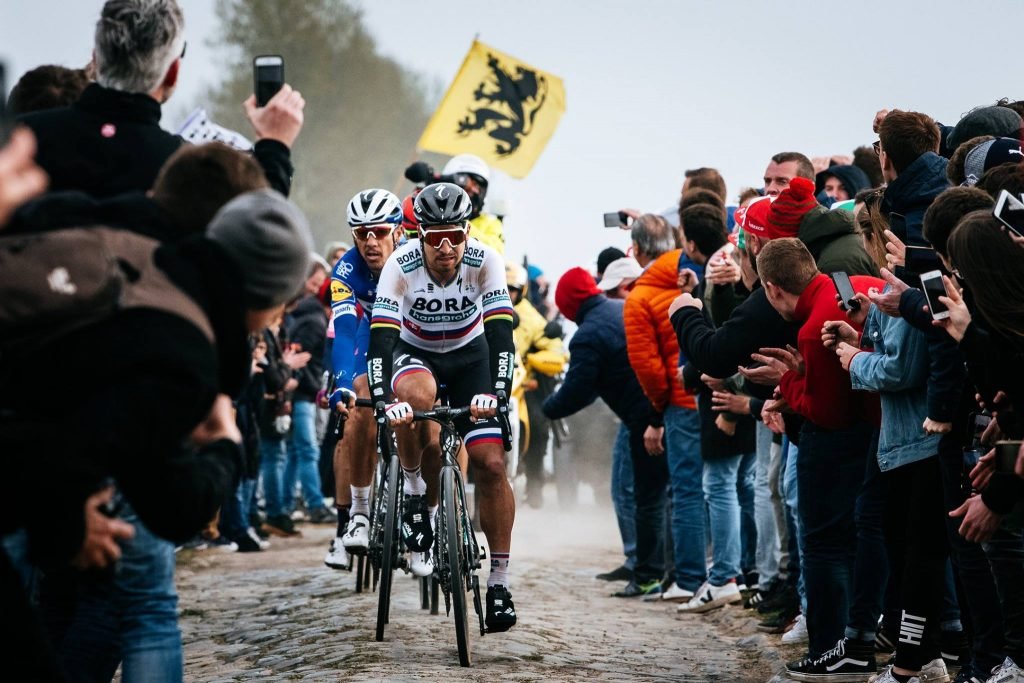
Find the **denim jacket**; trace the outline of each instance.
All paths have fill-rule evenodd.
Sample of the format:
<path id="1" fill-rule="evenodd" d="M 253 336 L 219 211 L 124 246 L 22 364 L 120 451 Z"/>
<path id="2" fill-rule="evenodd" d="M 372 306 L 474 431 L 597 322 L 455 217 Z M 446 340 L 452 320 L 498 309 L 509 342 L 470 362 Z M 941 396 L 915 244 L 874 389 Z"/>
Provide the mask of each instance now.
<path id="1" fill-rule="evenodd" d="M 884 314 L 872 304 L 864 329 L 864 341 L 874 345 L 874 351 L 856 354 L 849 367 L 853 389 L 879 392 L 881 402 L 882 418 L 878 457 L 879 466 L 882 473 L 938 454 L 939 434 L 926 435 L 922 426 L 927 414 L 928 344 L 925 335 L 900 318 L 894 318 Z"/>

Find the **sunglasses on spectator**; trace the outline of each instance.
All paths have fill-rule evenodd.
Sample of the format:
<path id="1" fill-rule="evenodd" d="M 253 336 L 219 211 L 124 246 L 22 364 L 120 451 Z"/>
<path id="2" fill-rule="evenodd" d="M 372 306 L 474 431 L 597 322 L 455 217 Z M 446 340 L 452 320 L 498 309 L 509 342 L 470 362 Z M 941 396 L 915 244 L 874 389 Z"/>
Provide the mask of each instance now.
<path id="1" fill-rule="evenodd" d="M 467 237 L 467 228 L 464 226 L 444 226 L 441 228 L 435 228 L 427 230 L 421 229 L 421 238 L 423 242 L 436 249 L 440 249 L 446 240 L 453 249 L 466 241 Z"/>
<path id="2" fill-rule="evenodd" d="M 872 143 L 872 147 L 876 155 L 880 155 L 881 148 L 881 144 L 880 140 L 877 140 Z"/>
<path id="3" fill-rule="evenodd" d="M 390 236 L 394 229 L 394 226 L 386 225 L 379 225 L 381 226 L 352 227 L 352 233 L 355 239 L 359 241 L 366 241 L 372 234 L 377 241 L 381 241 Z"/>

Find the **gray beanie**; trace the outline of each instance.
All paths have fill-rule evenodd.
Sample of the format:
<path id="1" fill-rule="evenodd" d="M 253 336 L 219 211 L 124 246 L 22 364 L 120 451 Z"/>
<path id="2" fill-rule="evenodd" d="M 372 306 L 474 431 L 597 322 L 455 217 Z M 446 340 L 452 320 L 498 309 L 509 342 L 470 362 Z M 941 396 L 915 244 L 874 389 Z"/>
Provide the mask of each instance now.
<path id="1" fill-rule="evenodd" d="M 209 224 L 206 234 L 209 239 L 221 245 L 242 271 L 246 306 L 251 309 L 265 309 L 287 302 L 297 294 L 307 278 L 313 242 L 307 222 L 300 209 L 275 190 L 262 189 L 240 195 L 222 207 Z"/>
<path id="2" fill-rule="evenodd" d="M 956 125 L 947 138 L 947 146 L 950 153 L 954 152 L 959 145 L 974 137 L 989 135 L 997 137 L 1007 137 L 1020 138 L 1022 119 L 1014 110 L 1000 106 L 988 106 L 976 109 L 965 115 Z"/>

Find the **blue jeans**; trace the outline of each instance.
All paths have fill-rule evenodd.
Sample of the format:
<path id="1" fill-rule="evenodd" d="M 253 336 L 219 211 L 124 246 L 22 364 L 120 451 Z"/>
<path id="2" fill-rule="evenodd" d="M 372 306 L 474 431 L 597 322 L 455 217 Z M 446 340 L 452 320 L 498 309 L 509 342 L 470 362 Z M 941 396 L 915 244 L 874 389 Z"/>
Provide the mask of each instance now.
<path id="1" fill-rule="evenodd" d="M 285 442 L 281 439 L 274 439 L 262 438 L 260 445 L 261 462 L 260 466 L 266 513 L 268 518 L 285 515 L 284 496 L 284 485 L 283 480 L 287 454 L 285 448 Z"/>
<path id="2" fill-rule="evenodd" d="M 740 574 L 741 539 L 740 526 L 740 507 L 737 494 L 737 480 L 741 467 L 741 462 L 746 458 L 752 462 L 752 455 L 737 455 L 733 456 L 705 459 L 703 470 L 703 488 L 709 514 L 712 549 L 712 565 L 707 582 L 720 587 Z"/>
<path id="3" fill-rule="evenodd" d="M 177 683 L 183 680 L 183 660 L 181 636 L 177 626 L 177 596 L 174 585 L 175 554 L 173 544 L 156 537 L 142 523 L 129 505 L 124 504 L 119 518 L 135 527 L 135 537 L 121 542 L 122 556 L 113 575 L 82 577 L 77 601 L 63 637 L 58 639 L 61 662 L 72 681 L 111 680 L 120 660 L 122 664 L 122 682 Z"/>
<path id="4" fill-rule="evenodd" d="M 292 424 L 292 433 L 288 443 L 288 454 L 284 477 L 283 501 L 286 510 L 293 510 L 296 478 L 301 485 L 302 493 L 307 510 L 315 510 L 324 507 L 324 501 L 320 483 L 319 466 L 320 449 L 316 434 L 316 405 L 310 401 L 295 401 L 293 405 Z"/>
<path id="5" fill-rule="evenodd" d="M 802 527 L 799 511 L 799 494 L 798 487 L 797 466 L 799 459 L 799 448 L 784 437 L 782 445 L 782 459 L 784 463 L 783 478 L 783 493 L 786 511 L 787 534 L 789 538 L 788 552 L 789 558 L 788 570 L 791 578 L 795 576 L 797 580 L 797 591 L 800 599 L 801 611 L 806 614 L 807 606 L 807 598 L 802 565 Z"/>
<path id="6" fill-rule="evenodd" d="M 759 577 L 760 585 L 764 586 L 778 577 L 779 569 L 779 537 L 776 519 L 771 499 L 771 488 L 769 484 L 769 475 L 772 441 L 772 432 L 759 421 L 755 426 L 756 442 L 756 455 L 754 475 L 754 513 L 757 538 L 755 554 L 755 564 Z"/>
<path id="7" fill-rule="evenodd" d="M 669 572 L 676 584 L 686 590 L 697 591 L 706 579 L 706 516 L 702 482 L 704 465 L 700 445 L 700 417 L 698 411 L 669 405 L 664 412 L 665 442 L 672 498 L 672 535 L 675 565 L 674 572 Z M 735 483 L 732 491 L 735 497 Z"/>
<path id="8" fill-rule="evenodd" d="M 740 564 L 741 572 L 745 573 L 756 570 L 756 555 L 758 539 L 758 533 L 755 509 L 755 476 L 756 454 L 750 453 L 743 456 L 740 462 L 737 474 L 737 494 L 740 511 L 740 539 L 741 547 Z"/>
<path id="9" fill-rule="evenodd" d="M 635 520 L 636 508 L 634 492 L 633 467 L 629 443 L 630 433 L 626 424 L 620 424 L 612 452 L 611 497 L 623 545 L 623 551 L 626 558 L 624 566 L 631 570 L 636 567 L 636 524 Z"/>
<path id="10" fill-rule="evenodd" d="M 809 634 L 809 655 L 819 656 L 844 636 L 853 597 L 853 577 L 857 548 L 857 533 L 855 521 L 855 505 L 865 475 L 865 464 L 873 432 L 872 426 L 864 424 L 841 430 L 824 430 L 806 421 L 802 429 L 797 470 L 799 494 L 799 509 L 803 540 L 802 565 L 807 601 L 806 617 Z"/>

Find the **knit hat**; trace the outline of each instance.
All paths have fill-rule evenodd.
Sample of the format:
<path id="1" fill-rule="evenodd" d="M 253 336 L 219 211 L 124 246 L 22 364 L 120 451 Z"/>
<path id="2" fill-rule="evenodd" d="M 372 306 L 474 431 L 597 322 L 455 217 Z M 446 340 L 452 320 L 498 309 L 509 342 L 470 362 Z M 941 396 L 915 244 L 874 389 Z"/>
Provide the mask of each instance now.
<path id="1" fill-rule="evenodd" d="M 795 177 L 790 182 L 789 186 L 779 194 L 777 198 L 770 206 L 767 217 L 764 237 L 771 239 L 797 236 L 802 218 L 808 212 L 818 206 L 814 193 L 814 182 L 802 177 Z"/>
<path id="2" fill-rule="evenodd" d="M 568 319 L 575 322 L 578 311 L 582 303 L 593 296 L 601 294 L 591 274 L 581 267 L 574 267 L 565 273 L 558 282 L 555 293 L 555 302 L 560 312 Z"/>
<path id="3" fill-rule="evenodd" d="M 599 253 L 596 262 L 597 276 L 601 276 L 612 262 L 625 257 L 625 253 L 619 249 L 614 247 L 607 247 Z"/>
<path id="4" fill-rule="evenodd" d="M 1019 163 L 1024 161 L 1024 149 L 1020 140 L 1016 138 L 998 138 L 983 142 L 972 149 L 965 157 L 964 165 L 965 185 L 974 186 L 984 173 L 984 172 L 1001 164 L 1011 162 Z"/>
<path id="5" fill-rule="evenodd" d="M 608 265 L 601 280 L 597 284 L 598 289 L 606 292 L 610 290 L 614 289 L 627 280 L 636 280 L 644 271 L 634 257 L 624 257 L 614 261 Z"/>
<path id="6" fill-rule="evenodd" d="M 996 137 L 1008 137 L 1019 138 L 1021 133 L 1022 119 L 1014 110 L 1000 106 L 988 106 L 979 108 L 965 115 L 956 125 L 947 137 L 947 147 L 951 154 L 962 143 L 974 137 L 986 135 L 992 135 Z"/>
<path id="7" fill-rule="evenodd" d="M 735 216 L 735 220 L 736 224 L 745 231 L 759 237 L 764 237 L 766 230 L 765 228 L 770 207 L 776 198 L 768 195 L 757 199 L 753 201 L 745 207 L 737 208 Z"/>
<path id="8" fill-rule="evenodd" d="M 297 294 L 307 278 L 313 242 L 306 219 L 299 208 L 274 190 L 262 189 L 240 195 L 221 208 L 211 221 L 206 234 L 209 239 L 219 244 L 243 272 L 243 287 L 246 306 L 251 309 L 266 309 L 286 302 Z"/>

